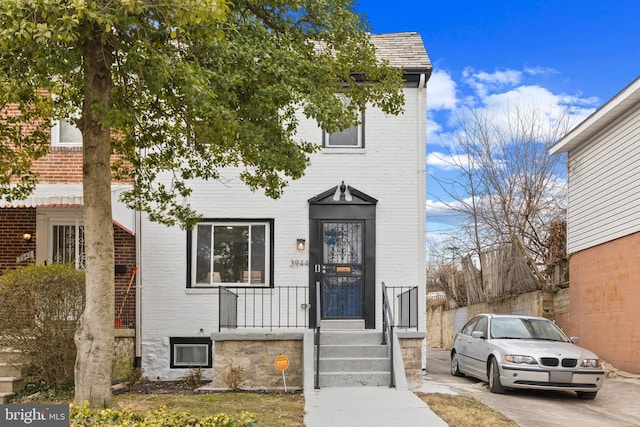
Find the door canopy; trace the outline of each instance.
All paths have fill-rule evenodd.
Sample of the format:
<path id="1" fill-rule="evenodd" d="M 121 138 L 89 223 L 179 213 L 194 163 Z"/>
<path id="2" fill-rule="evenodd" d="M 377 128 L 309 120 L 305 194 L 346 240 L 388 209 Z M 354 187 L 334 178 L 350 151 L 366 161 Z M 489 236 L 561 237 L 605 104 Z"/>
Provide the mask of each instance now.
<path id="1" fill-rule="evenodd" d="M 346 185 L 343 180 L 340 184 L 308 200 L 309 204 L 314 205 L 338 205 L 342 204 L 355 205 L 376 205 L 378 200 L 350 186 Z"/>

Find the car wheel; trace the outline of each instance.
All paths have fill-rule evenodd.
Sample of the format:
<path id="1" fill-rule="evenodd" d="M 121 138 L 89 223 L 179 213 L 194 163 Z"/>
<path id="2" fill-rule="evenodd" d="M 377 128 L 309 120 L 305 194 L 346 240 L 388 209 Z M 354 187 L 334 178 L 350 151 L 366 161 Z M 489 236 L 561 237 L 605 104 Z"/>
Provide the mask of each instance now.
<path id="1" fill-rule="evenodd" d="M 579 399 L 587 400 L 591 400 L 595 398 L 597 394 L 597 392 L 576 392 Z"/>
<path id="2" fill-rule="evenodd" d="M 500 374 L 497 360 L 495 358 L 491 358 L 489 366 L 488 378 L 489 384 L 489 388 L 492 393 L 499 393 L 501 394 L 505 392 L 505 388 L 501 384 L 500 378 Z"/>
<path id="3" fill-rule="evenodd" d="M 451 375 L 459 377 L 465 376 L 464 375 L 459 369 L 457 352 L 453 351 L 451 355 Z"/>

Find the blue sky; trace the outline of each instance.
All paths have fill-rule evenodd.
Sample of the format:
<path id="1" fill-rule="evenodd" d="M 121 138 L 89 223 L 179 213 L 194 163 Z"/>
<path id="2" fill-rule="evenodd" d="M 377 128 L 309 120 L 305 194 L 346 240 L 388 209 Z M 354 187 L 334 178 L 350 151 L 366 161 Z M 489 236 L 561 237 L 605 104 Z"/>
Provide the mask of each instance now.
<path id="1" fill-rule="evenodd" d="M 390 2 L 386 0 L 359 0 L 356 9 L 366 15 L 373 33 L 415 31 L 421 34 L 433 66 L 433 74 L 427 88 L 428 121 L 427 142 L 427 231 L 431 237 L 455 227 L 455 219 L 440 210 L 437 200 L 447 198 L 432 177 L 445 177 L 448 172 L 442 161 L 448 136 L 452 129 L 448 123 L 464 105 L 472 104 L 488 109 L 506 109 L 519 103 L 534 103 L 547 111 L 559 111 L 571 104 L 578 123 L 640 76 L 640 0 L 614 0 L 606 1 L 580 0 L 456 1 L 406 0 L 402 2 Z"/>

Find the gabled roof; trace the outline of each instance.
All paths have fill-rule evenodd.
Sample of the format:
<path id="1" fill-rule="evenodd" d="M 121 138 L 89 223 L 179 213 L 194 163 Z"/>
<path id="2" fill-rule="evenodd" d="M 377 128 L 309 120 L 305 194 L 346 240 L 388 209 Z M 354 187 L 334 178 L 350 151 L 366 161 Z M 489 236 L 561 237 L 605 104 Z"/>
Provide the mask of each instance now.
<path id="1" fill-rule="evenodd" d="M 390 65 L 407 69 L 413 69 L 426 71 L 431 69 L 432 65 L 429 58 L 420 34 L 416 32 L 402 32 L 404 33 L 371 34 L 371 41 L 376 48 L 377 52 L 380 57 L 389 61 Z"/>
<path id="2" fill-rule="evenodd" d="M 592 137 L 627 111 L 640 103 L 640 77 L 639 77 L 573 129 L 549 149 L 552 154 L 570 151 Z"/>
<path id="3" fill-rule="evenodd" d="M 408 82 L 418 82 L 421 74 L 425 74 L 425 82 L 429 79 L 432 69 L 431 63 L 420 34 L 416 32 L 401 32 L 403 33 L 370 34 L 371 41 L 375 47 L 379 58 L 387 60 L 391 66 L 402 68 L 405 80 Z"/>
<path id="4" fill-rule="evenodd" d="M 404 32 L 400 33 L 369 34 L 370 39 L 376 50 L 377 58 L 387 60 L 392 67 L 401 68 L 403 71 L 403 77 L 409 87 L 415 87 L 422 83 L 423 85 L 429 80 L 432 70 L 432 66 L 420 34 L 416 32 Z M 316 42 L 316 49 L 323 49 L 325 45 L 323 42 Z M 425 77 L 421 83 L 421 76 Z"/>

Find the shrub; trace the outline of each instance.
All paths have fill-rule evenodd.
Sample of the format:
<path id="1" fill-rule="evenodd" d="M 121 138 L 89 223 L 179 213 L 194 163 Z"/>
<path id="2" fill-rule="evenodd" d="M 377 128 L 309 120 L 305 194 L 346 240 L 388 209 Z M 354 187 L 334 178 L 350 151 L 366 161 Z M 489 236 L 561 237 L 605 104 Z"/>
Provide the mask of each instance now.
<path id="1" fill-rule="evenodd" d="M 59 264 L 45 265 L 34 265 L 12 271 L 0 277 L 0 320 L 0 345 L 22 351 L 21 363 L 24 371 L 34 381 L 43 381 L 55 389 L 74 381 L 75 350 L 74 337 L 84 306 L 85 284 L 84 272 Z"/>
<path id="2" fill-rule="evenodd" d="M 243 374 L 244 370 L 242 366 L 238 366 L 230 365 L 229 370 L 224 376 L 224 380 L 228 388 L 232 390 L 239 390 L 244 382 Z"/>
<path id="3" fill-rule="evenodd" d="M 202 367 L 193 367 L 189 369 L 189 374 L 184 377 L 184 379 L 188 386 L 195 388 L 202 386 L 202 381 L 204 372 Z"/>
<path id="4" fill-rule="evenodd" d="M 226 414 L 219 414 L 207 417 L 197 417 L 185 412 L 167 412 L 166 407 L 162 406 L 158 409 L 145 414 L 131 411 L 127 409 L 118 410 L 114 409 L 91 409 L 86 401 L 82 406 L 75 403 L 70 404 L 70 427 L 85 426 L 96 426 L 115 425 L 125 427 L 159 426 L 172 427 L 254 427 L 258 426 L 255 415 L 247 412 L 241 414 L 239 420 Z"/>

